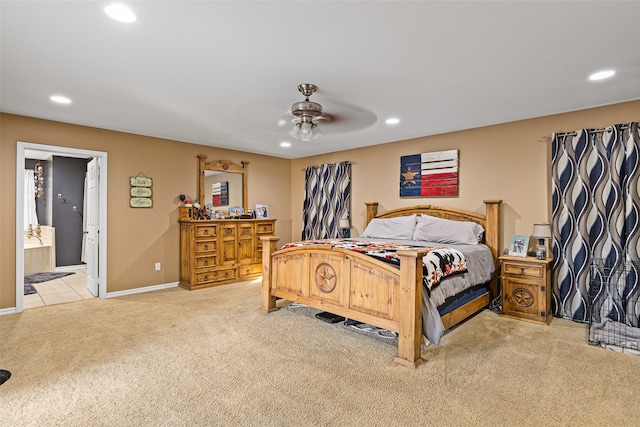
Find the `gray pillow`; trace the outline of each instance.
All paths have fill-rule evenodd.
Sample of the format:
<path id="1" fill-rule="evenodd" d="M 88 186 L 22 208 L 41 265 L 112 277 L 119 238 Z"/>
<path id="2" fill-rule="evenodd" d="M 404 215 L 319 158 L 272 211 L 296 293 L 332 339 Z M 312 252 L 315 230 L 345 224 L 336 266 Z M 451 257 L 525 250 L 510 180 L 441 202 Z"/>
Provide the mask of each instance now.
<path id="1" fill-rule="evenodd" d="M 414 214 L 409 216 L 403 216 L 391 218 L 375 218 L 370 221 L 360 237 L 387 239 L 406 240 L 410 240 L 414 233 L 417 215 Z"/>
<path id="2" fill-rule="evenodd" d="M 417 240 L 431 242 L 455 244 L 478 244 L 482 239 L 484 228 L 475 222 L 468 222 L 448 220 L 422 214 L 417 220 L 412 240 Z"/>

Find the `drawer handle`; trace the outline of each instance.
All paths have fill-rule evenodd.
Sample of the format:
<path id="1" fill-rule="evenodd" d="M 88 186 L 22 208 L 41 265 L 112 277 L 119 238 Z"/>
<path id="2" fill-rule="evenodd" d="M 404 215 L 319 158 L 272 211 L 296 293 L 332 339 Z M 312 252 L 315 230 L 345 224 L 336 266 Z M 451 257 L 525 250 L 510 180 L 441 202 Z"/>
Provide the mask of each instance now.
<path id="1" fill-rule="evenodd" d="M 204 281 L 208 281 L 208 276 L 205 275 L 204 277 Z"/>
<path id="2" fill-rule="evenodd" d="M 208 235 L 208 230 L 205 229 L 204 232 L 205 235 Z"/>
<path id="3" fill-rule="evenodd" d="M 206 250 L 208 250 L 208 245 L 205 245 L 204 248 Z"/>
<path id="4" fill-rule="evenodd" d="M 520 271 L 521 269 L 521 275 L 524 275 L 525 273 L 525 269 L 521 267 Z"/>
<path id="5" fill-rule="evenodd" d="M 204 265 L 207 266 L 209 265 L 208 260 L 205 260 Z"/>
<path id="6" fill-rule="evenodd" d="M 228 278 L 229 277 L 229 273 L 227 273 L 229 272 L 225 273 L 225 278 Z"/>

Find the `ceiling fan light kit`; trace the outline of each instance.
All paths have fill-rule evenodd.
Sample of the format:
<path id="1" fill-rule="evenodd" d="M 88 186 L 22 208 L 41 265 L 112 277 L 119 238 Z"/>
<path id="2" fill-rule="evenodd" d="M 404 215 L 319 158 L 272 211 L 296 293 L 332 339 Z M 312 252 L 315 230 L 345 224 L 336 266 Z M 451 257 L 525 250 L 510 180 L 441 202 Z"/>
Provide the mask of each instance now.
<path id="1" fill-rule="evenodd" d="M 315 102 L 309 101 L 309 97 L 317 90 L 317 86 L 308 83 L 298 85 L 298 90 L 305 96 L 305 100 L 293 104 L 291 108 L 291 113 L 294 117 L 292 120 L 294 127 L 289 133 L 293 138 L 303 141 L 311 141 L 317 139 L 322 133 L 318 127 L 318 123 L 327 123 L 331 121 L 331 117 L 323 113 L 321 104 Z"/>

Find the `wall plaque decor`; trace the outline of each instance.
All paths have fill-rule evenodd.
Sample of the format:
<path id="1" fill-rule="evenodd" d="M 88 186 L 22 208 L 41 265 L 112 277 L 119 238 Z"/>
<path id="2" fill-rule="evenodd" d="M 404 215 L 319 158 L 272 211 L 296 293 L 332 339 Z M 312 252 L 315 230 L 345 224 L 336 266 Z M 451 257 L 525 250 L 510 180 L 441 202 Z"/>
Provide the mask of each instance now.
<path id="1" fill-rule="evenodd" d="M 458 195 L 458 149 L 451 150 L 403 156 L 401 156 L 400 167 L 400 197 L 454 196 Z"/>
<path id="2" fill-rule="evenodd" d="M 147 177 L 141 172 L 136 177 L 130 177 L 130 207 L 135 208 L 151 208 L 153 204 L 152 201 L 152 179 Z"/>

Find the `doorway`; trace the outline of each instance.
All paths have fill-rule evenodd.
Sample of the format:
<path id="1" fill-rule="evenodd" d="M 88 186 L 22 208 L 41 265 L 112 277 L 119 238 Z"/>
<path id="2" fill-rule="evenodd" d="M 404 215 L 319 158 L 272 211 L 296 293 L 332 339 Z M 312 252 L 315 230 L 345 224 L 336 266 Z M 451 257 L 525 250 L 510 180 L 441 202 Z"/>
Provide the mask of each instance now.
<path id="1" fill-rule="evenodd" d="M 24 260 L 24 215 L 22 215 L 24 208 L 24 166 L 27 152 L 74 158 L 92 159 L 91 168 L 87 168 L 90 175 L 91 185 L 91 191 L 87 198 L 87 212 L 91 212 L 90 217 L 90 223 L 87 227 L 88 232 L 86 268 L 87 274 L 87 289 L 94 295 L 101 297 L 106 297 L 107 291 L 106 281 L 107 263 L 106 253 L 107 219 L 107 153 L 81 149 L 22 142 L 17 142 L 16 199 L 16 312 L 24 312 L 24 275 L 25 271 Z"/>

